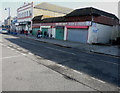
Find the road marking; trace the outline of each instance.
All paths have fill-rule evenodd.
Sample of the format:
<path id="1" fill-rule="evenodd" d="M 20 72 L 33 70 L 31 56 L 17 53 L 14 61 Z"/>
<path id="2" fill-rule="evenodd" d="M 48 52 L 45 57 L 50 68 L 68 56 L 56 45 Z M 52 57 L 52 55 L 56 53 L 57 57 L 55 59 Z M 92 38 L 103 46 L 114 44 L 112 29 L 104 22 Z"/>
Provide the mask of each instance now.
<path id="1" fill-rule="evenodd" d="M 11 46 L 13 45 L 8 45 Z"/>
<path id="2" fill-rule="evenodd" d="M 96 78 L 92 77 L 90 78 L 94 79 Z"/>
<path id="3" fill-rule="evenodd" d="M 7 46 L 7 48 L 11 48 L 9 47 Z"/>
<path id="4" fill-rule="evenodd" d="M 75 72 L 80 74 L 84 74 L 80 72 L 78 72 L 80 71 L 72 70 Z"/>
<path id="5" fill-rule="evenodd" d="M 27 54 L 22 53 L 21 54 L 25 56 Z"/>
<path id="6" fill-rule="evenodd" d="M 106 83 L 104 81 L 97 79 L 95 79 L 102 83 Z"/>
<path id="7" fill-rule="evenodd" d="M 60 64 L 56 64 L 59 66 L 64 68 L 66 67 Z"/>
<path id="8" fill-rule="evenodd" d="M 12 56 L 0 58 L 1 59 L 6 59 L 18 57 L 22 56 L 23 55 L 20 55 L 16 56 Z"/>
<path id="9" fill-rule="evenodd" d="M 45 48 L 46 48 L 59 51 L 65 53 L 72 54 L 73 55 L 77 55 L 77 54 L 65 51 L 59 49 L 48 47 L 45 46 Z"/>
<path id="10" fill-rule="evenodd" d="M 18 50 L 22 50 L 22 48 L 17 48 Z"/>
<path id="11" fill-rule="evenodd" d="M 12 47 L 16 48 L 18 47 L 14 46 Z"/>
<path id="12" fill-rule="evenodd" d="M 27 54 L 31 55 L 35 55 L 33 53 L 30 52 Z"/>
<path id="13" fill-rule="evenodd" d="M 35 55 L 33 53 L 30 52 L 27 54 L 31 55 Z"/>
<path id="14" fill-rule="evenodd" d="M 98 81 L 102 83 L 106 83 L 104 81 L 97 79 L 93 77 L 90 77 L 93 79 Z"/>

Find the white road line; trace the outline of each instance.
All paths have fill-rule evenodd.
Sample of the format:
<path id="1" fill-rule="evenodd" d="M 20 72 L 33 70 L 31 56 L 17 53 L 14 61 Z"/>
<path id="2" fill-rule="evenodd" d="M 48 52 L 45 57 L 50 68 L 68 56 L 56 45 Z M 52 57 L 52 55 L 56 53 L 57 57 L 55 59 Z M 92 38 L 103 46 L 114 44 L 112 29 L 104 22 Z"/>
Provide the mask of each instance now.
<path id="1" fill-rule="evenodd" d="M 104 81 L 97 79 L 95 79 L 102 83 L 106 83 Z"/>
<path id="2" fill-rule="evenodd" d="M 96 78 L 92 77 L 90 78 L 94 79 Z"/>
<path id="3" fill-rule="evenodd" d="M 98 81 L 102 83 L 106 83 L 104 81 L 97 79 L 93 77 L 90 77 L 93 79 Z"/>
<path id="4" fill-rule="evenodd" d="M 35 55 L 30 52 L 27 54 L 31 55 Z"/>
<path id="5" fill-rule="evenodd" d="M 19 50 L 23 50 L 21 48 L 17 48 Z"/>
<path id="6" fill-rule="evenodd" d="M 60 64 L 56 64 L 59 66 L 64 68 L 66 67 Z"/>
<path id="7" fill-rule="evenodd" d="M 9 47 L 7 46 L 7 48 L 11 48 Z"/>
<path id="8" fill-rule="evenodd" d="M 22 53 L 21 54 L 25 56 L 27 54 Z"/>
<path id="9" fill-rule="evenodd" d="M 8 45 L 11 46 L 13 45 Z"/>
<path id="10" fill-rule="evenodd" d="M 6 59 L 18 57 L 22 56 L 23 55 L 20 55 L 16 56 L 12 56 L 0 58 L 1 59 Z"/>
<path id="11" fill-rule="evenodd" d="M 75 72 L 80 74 L 84 74 L 80 72 L 78 72 L 80 71 L 72 70 Z"/>
<path id="12" fill-rule="evenodd" d="M 78 55 L 77 54 L 65 51 L 62 50 L 49 47 L 44 46 L 46 47 L 44 48 L 46 48 L 59 51 L 62 52 L 74 55 Z"/>

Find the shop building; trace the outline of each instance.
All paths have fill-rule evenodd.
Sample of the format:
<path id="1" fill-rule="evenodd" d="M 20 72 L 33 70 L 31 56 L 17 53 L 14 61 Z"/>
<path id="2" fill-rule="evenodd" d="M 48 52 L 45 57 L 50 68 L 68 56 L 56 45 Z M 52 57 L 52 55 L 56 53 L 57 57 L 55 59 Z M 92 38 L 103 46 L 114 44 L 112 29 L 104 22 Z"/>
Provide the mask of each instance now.
<path id="1" fill-rule="evenodd" d="M 58 6 L 52 4 L 46 3 L 42 3 L 35 5 L 33 5 L 33 1 L 32 3 L 29 3 L 25 4 L 21 7 L 17 9 L 17 14 L 19 26 L 18 25 L 18 30 L 21 31 L 23 29 L 28 31 L 32 30 L 32 20 L 34 17 L 42 15 L 42 18 L 41 19 L 53 17 L 63 16 L 71 12 L 72 10 L 72 9 L 64 7 Z"/>
<path id="2" fill-rule="evenodd" d="M 72 41 L 84 43 L 105 43 L 109 43 L 113 40 L 117 40 L 116 39 L 118 36 L 118 29 L 119 19 L 113 14 L 102 11 L 95 8 L 89 7 L 87 8 L 77 9 L 68 14 L 63 17 L 47 18 L 42 20 L 41 18 L 39 21 L 40 22 L 34 21 L 33 22 L 33 29 L 37 27 L 40 28 L 41 31 L 43 31 L 43 26 L 44 28 L 44 29 L 50 33 L 54 33 L 53 35 L 56 39 Z M 45 28 L 46 26 L 46 30 Z M 52 32 L 49 32 L 50 31 Z"/>
<path id="3" fill-rule="evenodd" d="M 19 24 L 18 27 L 18 31 L 27 30 L 29 31 L 32 30 L 32 21 L 31 21 L 33 17 L 33 2 L 31 3 L 29 3 L 25 4 L 25 2 L 23 6 L 18 8 L 17 11 L 17 20 Z"/>

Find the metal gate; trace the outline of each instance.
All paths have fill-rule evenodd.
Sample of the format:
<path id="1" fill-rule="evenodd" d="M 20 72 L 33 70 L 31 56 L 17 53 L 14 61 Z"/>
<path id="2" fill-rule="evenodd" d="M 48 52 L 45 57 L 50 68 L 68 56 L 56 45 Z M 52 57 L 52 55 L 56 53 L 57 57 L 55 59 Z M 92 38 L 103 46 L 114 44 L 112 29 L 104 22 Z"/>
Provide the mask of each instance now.
<path id="1" fill-rule="evenodd" d="M 68 33 L 67 40 L 72 41 L 83 43 L 87 43 L 88 31 L 87 29 L 68 29 Z"/>
<path id="2" fill-rule="evenodd" d="M 62 28 L 56 28 L 56 39 L 58 39 L 63 40 L 64 34 L 64 29 Z"/>
<path id="3" fill-rule="evenodd" d="M 33 32 L 32 32 L 34 36 L 37 36 L 38 29 L 39 30 L 41 29 L 39 28 L 33 28 Z"/>

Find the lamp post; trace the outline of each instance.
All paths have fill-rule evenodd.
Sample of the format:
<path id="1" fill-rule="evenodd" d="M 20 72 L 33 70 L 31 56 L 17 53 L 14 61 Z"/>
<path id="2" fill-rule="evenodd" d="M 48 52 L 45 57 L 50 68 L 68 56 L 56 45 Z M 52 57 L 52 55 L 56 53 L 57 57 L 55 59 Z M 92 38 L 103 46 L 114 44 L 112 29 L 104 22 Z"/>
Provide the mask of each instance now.
<path id="1" fill-rule="evenodd" d="M 5 8 L 6 11 L 8 9 L 9 13 L 9 18 L 8 16 L 9 20 L 9 32 L 10 30 L 10 8 L 9 8 Z"/>

